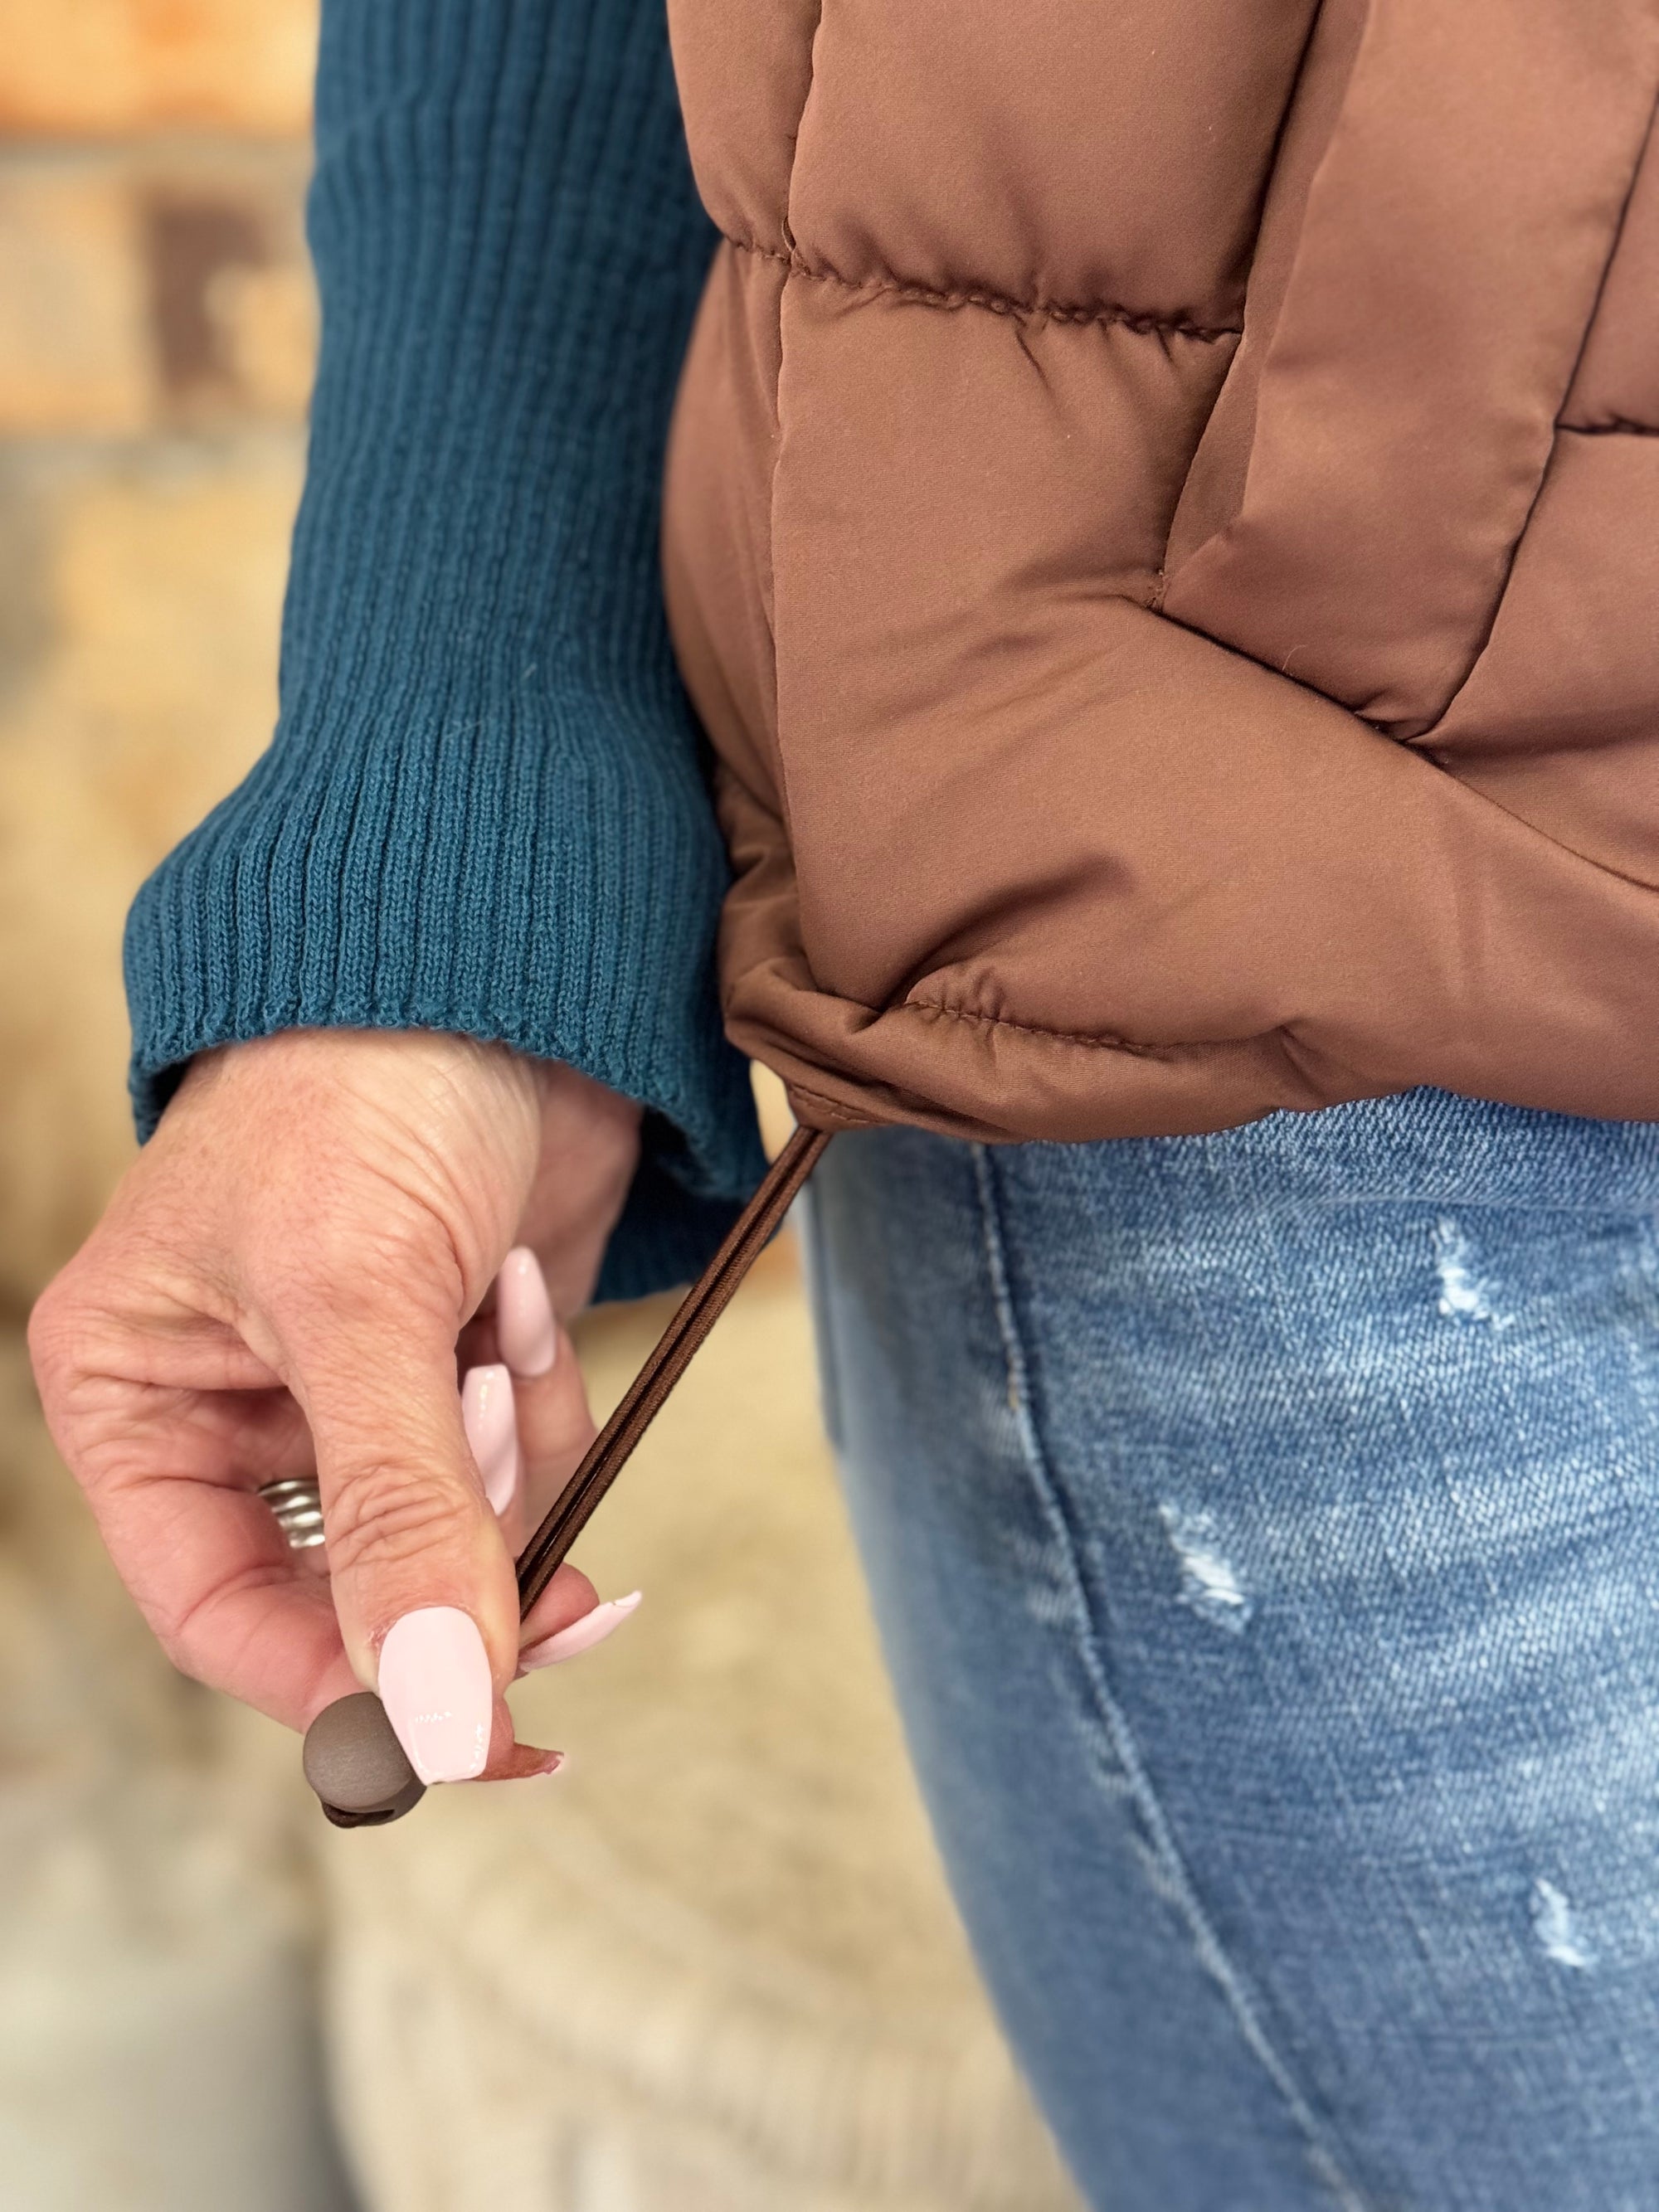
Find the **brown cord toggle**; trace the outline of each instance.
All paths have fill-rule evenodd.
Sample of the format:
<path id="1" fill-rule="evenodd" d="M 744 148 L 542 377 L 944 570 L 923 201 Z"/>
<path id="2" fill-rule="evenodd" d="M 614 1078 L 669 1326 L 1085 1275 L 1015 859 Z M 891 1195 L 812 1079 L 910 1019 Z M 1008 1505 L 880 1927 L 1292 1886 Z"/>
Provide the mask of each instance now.
<path id="1" fill-rule="evenodd" d="M 536 1602 L 804 1185 L 831 1134 L 799 1127 L 790 1139 L 714 1256 L 681 1303 L 630 1386 L 525 1548 L 516 1565 L 521 1620 Z M 424 1792 L 374 1692 L 361 1692 L 333 1703 L 315 1717 L 304 1740 L 303 1767 L 329 1819 L 340 1826 L 384 1826 L 411 1809 Z"/>

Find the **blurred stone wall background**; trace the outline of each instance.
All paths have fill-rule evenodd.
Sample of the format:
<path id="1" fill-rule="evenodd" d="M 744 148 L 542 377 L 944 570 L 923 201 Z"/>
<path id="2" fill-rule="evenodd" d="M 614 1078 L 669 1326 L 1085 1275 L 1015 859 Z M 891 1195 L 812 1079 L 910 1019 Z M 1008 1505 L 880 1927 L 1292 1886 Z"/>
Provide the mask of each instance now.
<path id="1" fill-rule="evenodd" d="M 301 232 L 315 9 L 306 0 L 0 0 L 0 1295 L 17 1312 L 88 1224 L 130 1146 L 123 1093 L 125 1025 L 117 957 L 122 915 L 140 878 L 264 745 L 274 713 L 274 625 L 300 472 L 315 312 Z"/>
<path id="2" fill-rule="evenodd" d="M 118 939 L 142 876 L 254 758 L 273 720 L 277 620 L 315 329 L 301 230 L 313 0 L 0 0 L 0 2194 L 19 2212 L 1059 2212 L 1073 2203 L 979 1996 L 908 1777 L 817 1426 L 799 1271 L 787 1237 L 763 1261 L 581 1551 L 603 1589 L 646 1585 L 648 1603 L 614 1646 L 523 1688 L 530 1729 L 574 1755 L 555 1784 L 436 1793 L 399 1829 L 346 1838 L 325 1828 L 299 1783 L 294 1741 L 174 1677 L 136 1620 L 41 1431 L 20 1340 L 30 1300 L 89 1226 L 130 1154 Z M 666 1313 L 661 1301 L 587 1319 L 579 1345 L 600 1410 L 615 1400 Z"/>

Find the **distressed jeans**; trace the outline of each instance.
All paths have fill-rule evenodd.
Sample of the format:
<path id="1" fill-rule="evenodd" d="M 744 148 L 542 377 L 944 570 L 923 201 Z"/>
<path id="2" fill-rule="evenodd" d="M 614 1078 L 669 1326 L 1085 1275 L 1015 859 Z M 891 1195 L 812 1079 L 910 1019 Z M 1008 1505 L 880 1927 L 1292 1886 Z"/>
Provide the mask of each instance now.
<path id="1" fill-rule="evenodd" d="M 1653 2212 L 1659 2204 L 1659 1128 L 1571 1120 L 1421 1092 L 1203 1138 L 981 1149 L 902 1129 L 838 1137 L 811 1190 L 809 1242 L 827 1410 L 913 1754 L 962 1912 L 994 2000 L 1089 2204 L 1111 2212 Z"/>

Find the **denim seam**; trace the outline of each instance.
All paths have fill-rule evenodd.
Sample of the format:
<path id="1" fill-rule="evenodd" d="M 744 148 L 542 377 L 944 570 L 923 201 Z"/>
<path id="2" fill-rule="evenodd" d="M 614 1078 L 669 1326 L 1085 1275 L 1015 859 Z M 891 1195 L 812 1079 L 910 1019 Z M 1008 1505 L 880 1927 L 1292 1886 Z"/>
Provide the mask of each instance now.
<path id="1" fill-rule="evenodd" d="M 1348 2178 L 1321 2123 L 1269 2038 L 1247 1987 L 1218 1940 L 1189 1875 L 1127 1720 L 1108 1683 L 1072 1530 L 1054 1485 L 1034 1415 L 1026 1358 L 1012 1300 L 990 1147 L 977 1144 L 972 1147 L 985 1252 L 1007 1371 L 1008 1395 L 1032 1486 L 1059 1544 L 1085 1632 L 1081 1644 L 1093 1692 L 1170 1897 L 1185 1920 L 1199 1962 L 1219 1987 L 1243 2040 L 1279 2094 L 1306 2145 L 1317 2178 L 1329 2188 L 1346 2212 L 1370 2212 L 1365 2199 Z"/>

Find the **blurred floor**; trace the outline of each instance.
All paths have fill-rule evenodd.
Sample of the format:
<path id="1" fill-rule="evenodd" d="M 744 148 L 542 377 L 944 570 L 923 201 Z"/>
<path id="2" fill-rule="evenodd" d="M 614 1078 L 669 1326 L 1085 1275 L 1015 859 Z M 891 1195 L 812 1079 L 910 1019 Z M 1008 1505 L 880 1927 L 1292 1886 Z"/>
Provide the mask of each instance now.
<path id="1" fill-rule="evenodd" d="M 606 1651 L 516 1693 L 574 1756 L 570 1774 L 539 1790 L 441 1793 L 385 1837 L 327 1832 L 300 1786 L 293 1741 L 173 1676 L 127 1606 L 38 1426 L 19 1334 L 31 1297 L 89 1226 L 129 1155 L 120 922 L 137 883 L 264 746 L 273 714 L 276 613 L 300 468 L 314 317 L 300 228 L 313 10 L 302 0 L 0 0 L 0 2161 L 7 2212 L 337 2212 L 347 2199 L 323 2105 L 328 2076 L 367 2204 L 395 2212 L 1046 2212 L 1070 2203 L 975 1988 L 904 1767 L 816 1419 L 805 1317 L 787 1243 L 766 1258 L 579 1555 L 609 1591 L 647 1583 L 647 1607 Z M 660 1304 L 586 1320 L 580 1347 L 602 1403 L 617 1395 L 663 1318 Z M 326 2042 L 317 2025 L 318 1959 L 329 1991 Z"/>

